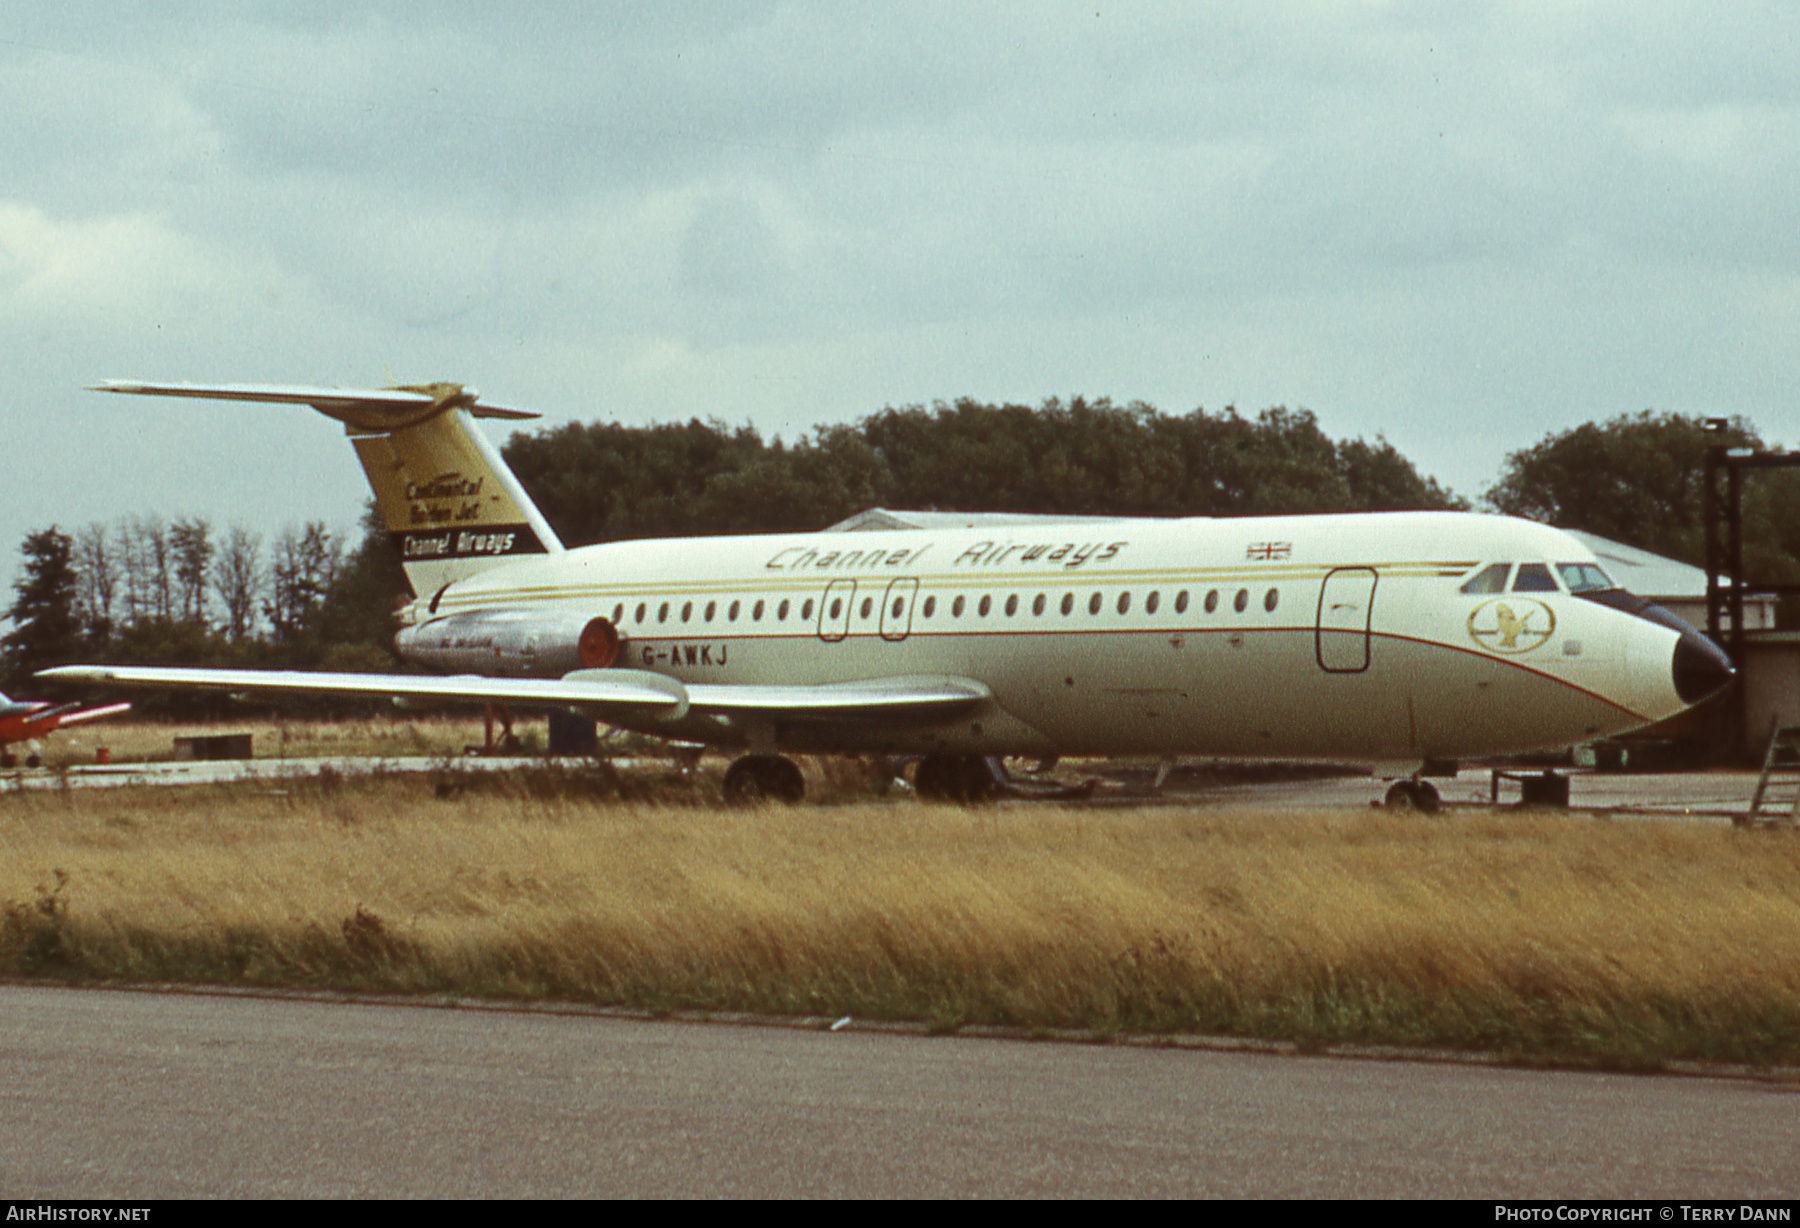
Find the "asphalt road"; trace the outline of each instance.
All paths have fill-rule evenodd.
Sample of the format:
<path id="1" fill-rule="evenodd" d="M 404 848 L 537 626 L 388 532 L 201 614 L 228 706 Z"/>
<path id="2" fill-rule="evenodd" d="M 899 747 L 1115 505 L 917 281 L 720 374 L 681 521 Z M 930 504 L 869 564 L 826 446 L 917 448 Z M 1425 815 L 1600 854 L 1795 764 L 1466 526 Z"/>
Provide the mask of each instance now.
<path id="1" fill-rule="evenodd" d="M 0 1186 L 9 1197 L 658 1196 L 1013 1196 L 1792 1197 L 1800 1185 L 1800 1099 L 1794 1087 L 1734 1080 L 1521 1071 L 1480 1067 L 625 1020 L 602 1017 L 216 996 L 0 986 Z"/>

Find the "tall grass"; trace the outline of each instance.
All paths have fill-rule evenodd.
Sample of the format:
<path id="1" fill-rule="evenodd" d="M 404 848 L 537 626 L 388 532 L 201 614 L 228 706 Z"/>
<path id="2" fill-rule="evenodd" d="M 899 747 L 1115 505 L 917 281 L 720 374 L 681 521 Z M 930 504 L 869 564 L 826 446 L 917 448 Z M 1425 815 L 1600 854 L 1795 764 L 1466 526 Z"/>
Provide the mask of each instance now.
<path id="1" fill-rule="evenodd" d="M 460 755 L 465 746 L 483 742 L 483 724 L 479 716 L 414 714 L 361 720 L 278 720 L 261 711 L 247 711 L 242 719 L 198 721 L 109 720 L 57 732 L 45 740 L 42 758 L 52 767 L 92 764 L 98 747 L 105 746 L 116 763 L 174 759 L 177 737 L 224 733 L 251 733 L 257 758 L 293 758 L 339 756 L 386 757 Z M 529 736 L 537 752 L 542 753 L 542 727 L 520 721 L 520 734 Z"/>
<path id="2" fill-rule="evenodd" d="M 1182 1032 L 1477 1049 L 1520 1060 L 1646 1068 L 1676 1060 L 1800 1062 L 1800 840 L 1721 826 L 1506 814 L 1433 820 L 1375 812 L 1103 811 L 1020 805 L 979 810 L 875 804 L 748 811 L 626 802 L 574 778 L 533 776 L 439 801 L 417 780 L 313 781 L 284 795 L 223 791 L 113 791 L 0 797 L 0 970 L 15 975 L 325 987 L 694 1008 L 1085 1029 Z"/>

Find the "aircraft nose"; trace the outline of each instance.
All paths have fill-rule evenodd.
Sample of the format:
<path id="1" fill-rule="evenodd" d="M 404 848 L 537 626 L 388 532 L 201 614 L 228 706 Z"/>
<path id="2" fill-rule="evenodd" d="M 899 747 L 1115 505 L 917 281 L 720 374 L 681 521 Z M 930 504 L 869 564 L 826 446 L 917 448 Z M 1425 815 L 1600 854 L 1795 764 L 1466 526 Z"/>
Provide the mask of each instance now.
<path id="1" fill-rule="evenodd" d="M 1711 639 L 1691 629 L 1683 632 L 1674 649 L 1672 660 L 1673 683 L 1678 695 L 1685 704 L 1692 705 L 1719 691 L 1731 680 L 1734 672 L 1730 659 Z"/>

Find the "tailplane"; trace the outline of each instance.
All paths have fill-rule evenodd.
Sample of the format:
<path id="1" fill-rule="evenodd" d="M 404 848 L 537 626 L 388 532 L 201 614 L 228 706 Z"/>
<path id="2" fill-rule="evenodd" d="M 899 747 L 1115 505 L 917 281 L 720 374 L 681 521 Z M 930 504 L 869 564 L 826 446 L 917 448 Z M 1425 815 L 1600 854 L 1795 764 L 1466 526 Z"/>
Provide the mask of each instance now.
<path id="1" fill-rule="evenodd" d="M 379 509 L 415 595 L 434 592 L 449 583 L 527 555 L 563 552 L 562 544 L 491 443 L 474 425 L 473 418 L 530 419 L 539 415 L 480 403 L 476 390 L 449 383 L 358 390 L 256 385 L 149 384 L 131 381 L 105 381 L 96 390 L 120 393 L 307 405 L 343 423 L 367 475 Z"/>

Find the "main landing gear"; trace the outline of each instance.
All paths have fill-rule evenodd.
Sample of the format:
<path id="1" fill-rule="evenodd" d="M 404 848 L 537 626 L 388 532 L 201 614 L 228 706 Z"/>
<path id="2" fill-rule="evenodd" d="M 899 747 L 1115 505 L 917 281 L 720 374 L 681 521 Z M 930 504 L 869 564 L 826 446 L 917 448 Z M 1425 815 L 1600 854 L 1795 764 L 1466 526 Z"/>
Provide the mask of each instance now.
<path id="1" fill-rule="evenodd" d="M 723 783 L 723 796 L 727 803 L 736 806 L 752 805 L 766 801 L 796 804 L 805 796 L 805 782 L 799 767 L 790 759 L 776 754 L 752 754 L 738 758 L 727 771 Z"/>
<path id="2" fill-rule="evenodd" d="M 971 755 L 930 755 L 920 760 L 915 769 L 914 784 L 916 794 L 922 801 L 978 804 L 992 800 L 1000 789 L 993 763 L 984 757 Z"/>
<path id="3" fill-rule="evenodd" d="M 1409 779 L 1394 782 L 1387 791 L 1383 805 L 1389 809 L 1409 809 L 1426 814 L 1436 813 L 1440 809 L 1441 799 L 1439 792 L 1433 784 L 1424 780 Z"/>

